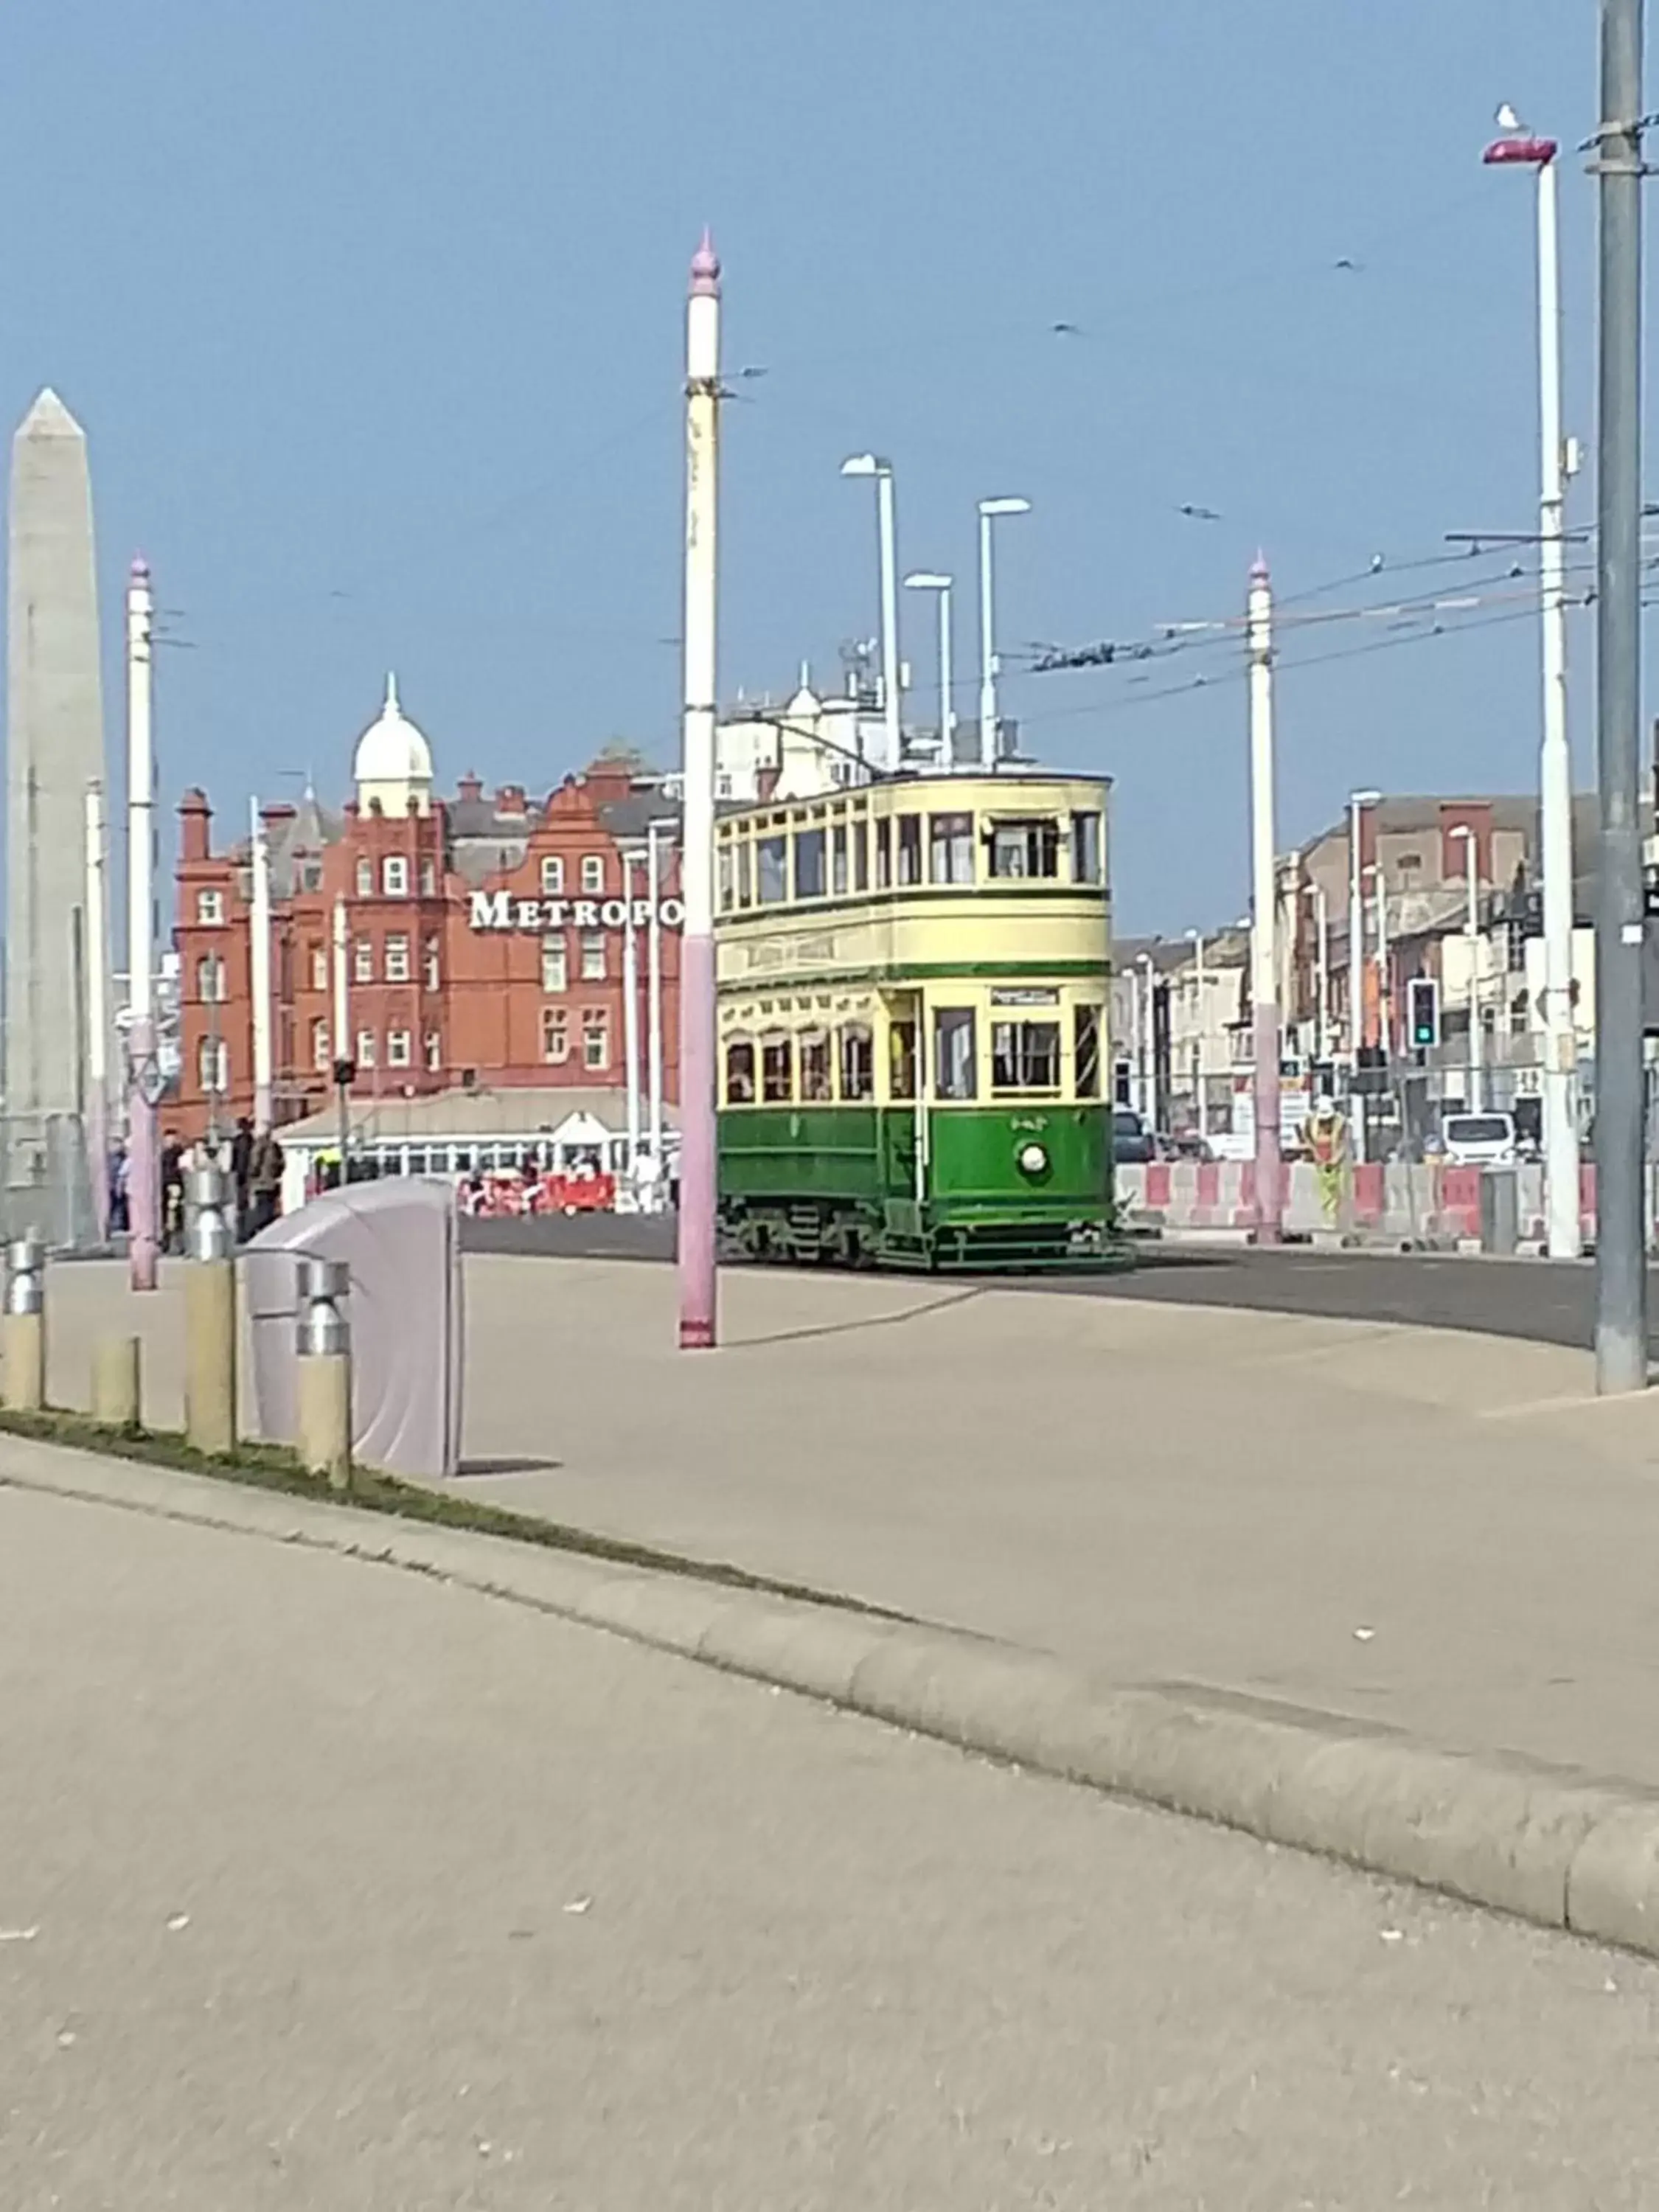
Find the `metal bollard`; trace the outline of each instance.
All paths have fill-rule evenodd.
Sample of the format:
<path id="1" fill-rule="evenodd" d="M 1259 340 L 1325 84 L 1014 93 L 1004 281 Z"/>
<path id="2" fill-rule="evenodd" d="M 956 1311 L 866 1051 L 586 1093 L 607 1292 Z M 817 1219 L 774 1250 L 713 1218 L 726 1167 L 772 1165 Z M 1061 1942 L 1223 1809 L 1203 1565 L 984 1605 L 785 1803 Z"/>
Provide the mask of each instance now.
<path id="1" fill-rule="evenodd" d="M 40 1237 L 31 1232 L 9 1243 L 3 1346 L 3 1380 L 5 1404 L 15 1411 L 40 1412 L 46 1405 L 45 1246 Z"/>
<path id="2" fill-rule="evenodd" d="M 351 1391 L 349 1324 L 342 1307 L 349 1288 L 349 1269 L 345 1261 L 303 1255 L 299 1261 L 300 1310 L 297 1328 L 297 1447 L 303 1465 L 312 1473 L 325 1475 L 334 1488 L 348 1488 L 351 1475 Z"/>
<path id="3" fill-rule="evenodd" d="M 234 1451 L 236 1439 L 236 1330 L 234 1239 L 225 1213 L 230 1191 L 224 1170 L 211 1163 L 191 1171 L 189 1191 L 193 1210 L 185 1284 L 185 1431 L 188 1443 L 201 1452 L 223 1456 Z"/>
<path id="4" fill-rule="evenodd" d="M 91 1409 L 93 1419 L 100 1425 L 131 1432 L 141 1427 L 140 1341 L 137 1336 L 113 1336 L 100 1339 L 94 1344 L 91 1375 Z"/>

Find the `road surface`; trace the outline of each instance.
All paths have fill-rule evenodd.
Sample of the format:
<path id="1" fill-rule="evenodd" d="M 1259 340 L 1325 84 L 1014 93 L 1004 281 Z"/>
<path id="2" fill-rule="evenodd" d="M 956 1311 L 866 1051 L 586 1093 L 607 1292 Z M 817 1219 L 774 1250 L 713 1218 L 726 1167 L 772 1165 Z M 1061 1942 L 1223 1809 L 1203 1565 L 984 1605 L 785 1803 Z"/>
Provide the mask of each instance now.
<path id="1" fill-rule="evenodd" d="M 1275 1252 L 1238 1247 L 1150 1244 L 1141 1248 L 1134 1270 L 1107 1277 L 996 1278 L 1004 1286 L 1026 1280 L 1034 1287 L 1084 1296 L 1146 1299 L 1462 1329 L 1581 1348 L 1592 1345 L 1594 1277 L 1589 1263 L 1553 1263 L 1539 1260 L 1492 1261 L 1419 1255 L 1328 1253 L 1295 1248 Z M 466 1249 L 477 1251 L 665 1261 L 674 1254 L 672 1219 L 593 1215 L 466 1221 L 462 1236 Z M 1659 1275 L 1650 1304 L 1659 1352 Z"/>
<path id="2" fill-rule="evenodd" d="M 9 2212 L 151 2212 L 215 2205 L 247 2212 L 969 2212 L 969 2208 L 1270 2212 L 1517 2203 L 1633 2209 L 1659 2201 L 1651 2035 L 1659 1968 L 1230 1836 L 997 1767 L 454 1587 L 290 1545 L 0 1487 L 0 2008 L 5 2045 L 0 2196 Z"/>

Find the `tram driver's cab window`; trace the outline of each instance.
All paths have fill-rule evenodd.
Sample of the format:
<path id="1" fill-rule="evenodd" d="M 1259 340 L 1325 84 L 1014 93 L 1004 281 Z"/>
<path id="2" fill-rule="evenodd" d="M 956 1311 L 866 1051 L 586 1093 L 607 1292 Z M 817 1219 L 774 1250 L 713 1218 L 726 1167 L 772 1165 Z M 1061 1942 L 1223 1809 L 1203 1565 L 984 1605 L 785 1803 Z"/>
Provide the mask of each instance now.
<path id="1" fill-rule="evenodd" d="M 842 1030 L 840 1042 L 841 1101 L 848 1103 L 869 1102 L 874 1096 L 872 1031 L 866 1024 L 849 1024 Z"/>
<path id="2" fill-rule="evenodd" d="M 763 1103 L 786 1104 L 793 1102 L 793 1040 L 787 1034 L 775 1034 L 763 1038 L 762 1045 L 762 1099 Z"/>
<path id="3" fill-rule="evenodd" d="M 1060 1086 L 1060 1025 L 1054 1021 L 1013 1020 L 996 1022 L 993 1027 L 993 1089 L 999 1092 L 1056 1091 Z"/>
<path id="4" fill-rule="evenodd" d="M 934 1092 L 939 1099 L 957 1101 L 972 1100 L 976 1095 L 975 1016 L 972 1008 L 939 1008 L 934 1015 Z"/>
<path id="5" fill-rule="evenodd" d="M 914 1100 L 917 1092 L 916 1025 L 914 1021 L 895 1021 L 889 1025 L 890 1050 L 889 1096 L 895 1101 Z"/>
<path id="6" fill-rule="evenodd" d="M 1055 879 L 1059 875 L 1060 823 L 1051 817 L 1021 820 L 1004 820 L 993 823 L 989 840 L 990 872 L 994 878 L 1010 879 Z"/>
<path id="7" fill-rule="evenodd" d="M 1100 1094 L 1100 1008 L 1091 1005 L 1079 1005 L 1073 1010 L 1074 1094 L 1078 1098 L 1097 1098 Z"/>
<path id="8" fill-rule="evenodd" d="M 728 1042 L 726 1051 L 726 1098 L 728 1105 L 746 1105 L 754 1103 L 756 1093 L 755 1047 L 752 1042 L 745 1038 L 735 1038 Z"/>

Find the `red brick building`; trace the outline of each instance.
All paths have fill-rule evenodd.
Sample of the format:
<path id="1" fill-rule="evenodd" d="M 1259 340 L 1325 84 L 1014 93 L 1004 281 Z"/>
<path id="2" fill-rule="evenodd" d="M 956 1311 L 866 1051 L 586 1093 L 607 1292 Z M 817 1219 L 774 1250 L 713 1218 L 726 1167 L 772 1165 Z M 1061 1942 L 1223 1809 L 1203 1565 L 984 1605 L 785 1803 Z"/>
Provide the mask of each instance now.
<path id="1" fill-rule="evenodd" d="M 337 814 L 315 800 L 261 807 L 270 862 L 273 1095 L 276 1122 L 293 1121 L 325 1105 L 341 1042 L 334 1034 L 332 933 L 337 902 L 343 902 L 348 958 L 348 1055 L 357 1062 L 354 1108 L 375 1100 L 514 1088 L 613 1093 L 621 1128 L 626 1083 L 623 1000 L 624 937 L 630 897 L 637 936 L 641 1083 L 648 1055 L 646 848 L 651 823 L 659 823 L 664 1095 L 678 1100 L 679 924 L 677 803 L 630 758 L 603 757 L 539 801 L 513 784 L 486 798 L 476 776 L 463 776 L 453 799 L 434 795 L 430 750 L 389 685 L 386 708 L 359 742 L 353 768 L 357 796 Z M 214 850 L 210 801 L 193 789 L 180 802 L 175 939 L 181 965 L 179 1095 L 162 1109 L 165 1122 L 190 1138 L 253 1112 L 250 839 Z"/>

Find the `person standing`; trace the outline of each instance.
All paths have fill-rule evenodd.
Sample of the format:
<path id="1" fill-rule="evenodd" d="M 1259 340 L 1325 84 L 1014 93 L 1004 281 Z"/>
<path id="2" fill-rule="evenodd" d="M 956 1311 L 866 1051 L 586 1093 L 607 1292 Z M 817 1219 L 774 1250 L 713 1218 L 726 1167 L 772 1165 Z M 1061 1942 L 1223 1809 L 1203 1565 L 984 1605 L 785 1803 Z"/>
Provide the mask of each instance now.
<path id="1" fill-rule="evenodd" d="M 230 1148 L 230 1171 L 235 1194 L 237 1240 L 241 1243 L 250 1234 L 251 1169 L 255 1141 L 253 1124 L 250 1117 L 244 1116 L 239 1120 Z"/>
<path id="2" fill-rule="evenodd" d="M 162 1252 L 170 1255 L 182 1249 L 185 1193 L 183 1147 L 175 1129 L 166 1130 L 160 1160 Z"/>
<path id="3" fill-rule="evenodd" d="M 253 1141 L 249 1164 L 251 1209 L 247 1235 L 255 1236 L 275 1221 L 280 1210 L 280 1196 L 284 1168 L 284 1152 L 269 1128 L 261 1131 Z"/>

